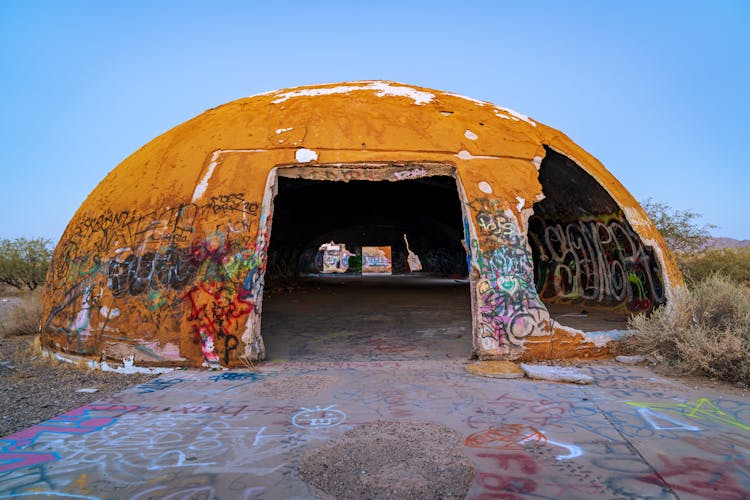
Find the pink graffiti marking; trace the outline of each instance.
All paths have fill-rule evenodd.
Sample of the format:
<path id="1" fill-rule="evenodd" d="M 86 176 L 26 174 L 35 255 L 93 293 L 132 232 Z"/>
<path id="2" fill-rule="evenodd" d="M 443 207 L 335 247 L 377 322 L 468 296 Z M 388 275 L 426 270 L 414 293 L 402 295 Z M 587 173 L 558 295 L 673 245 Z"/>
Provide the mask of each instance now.
<path id="1" fill-rule="evenodd" d="M 29 452 L 21 451 L 32 445 L 44 434 L 62 434 L 75 435 L 86 434 L 100 430 L 116 422 L 119 417 L 129 412 L 139 410 L 140 406 L 106 405 L 87 405 L 0 439 L 0 473 L 16 470 L 22 468 L 59 460 L 59 456 L 56 452 L 48 453 Z M 94 412 L 106 412 L 108 416 L 95 416 Z"/>

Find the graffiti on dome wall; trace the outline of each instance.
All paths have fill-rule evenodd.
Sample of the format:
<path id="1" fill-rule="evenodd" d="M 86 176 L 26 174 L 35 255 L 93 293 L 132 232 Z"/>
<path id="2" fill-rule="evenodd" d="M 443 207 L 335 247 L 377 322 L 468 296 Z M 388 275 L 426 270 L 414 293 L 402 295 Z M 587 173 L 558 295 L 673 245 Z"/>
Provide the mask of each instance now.
<path id="1" fill-rule="evenodd" d="M 200 352 L 206 365 L 229 364 L 239 353 L 239 340 L 248 316 L 256 307 L 263 269 L 261 258 L 266 253 L 256 251 L 268 239 L 258 235 L 259 203 L 247 199 L 242 192 L 207 197 L 202 203 L 190 203 L 145 213 L 136 210 L 110 211 L 82 218 L 67 230 L 51 266 L 50 293 L 64 297 L 61 303 L 54 304 L 44 326 L 49 335 L 48 343 L 79 354 L 122 352 L 113 348 L 125 333 L 134 339 L 133 351 L 140 361 L 182 361 L 187 351 Z M 188 340 L 179 332 L 190 331 Z M 185 348 L 185 343 L 195 345 L 195 349 Z"/>
<path id="2" fill-rule="evenodd" d="M 569 223 L 555 223 L 534 216 L 530 222 L 529 236 L 539 253 L 535 264 L 537 288 L 543 298 L 555 300 L 583 300 L 608 305 L 625 304 L 629 311 L 647 311 L 665 303 L 665 291 L 660 268 L 652 248 L 646 247 L 621 214 L 586 217 Z"/>
<path id="3" fill-rule="evenodd" d="M 474 286 L 477 305 L 475 312 L 479 343 L 485 352 L 504 354 L 523 346 L 524 339 L 531 335 L 544 335 L 549 333 L 549 313 L 537 294 L 533 278 L 533 259 L 526 235 L 520 231 L 514 213 L 502 207 L 499 200 L 491 198 L 478 198 L 468 205 L 473 216 L 476 236 L 468 245 L 473 273 L 472 286 Z M 466 223 L 467 238 L 471 237 Z"/>

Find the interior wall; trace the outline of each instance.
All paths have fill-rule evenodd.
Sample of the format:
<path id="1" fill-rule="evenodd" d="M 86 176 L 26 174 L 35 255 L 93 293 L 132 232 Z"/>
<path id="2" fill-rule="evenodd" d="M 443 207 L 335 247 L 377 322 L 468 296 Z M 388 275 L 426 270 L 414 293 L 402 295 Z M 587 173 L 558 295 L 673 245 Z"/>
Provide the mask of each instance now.
<path id="1" fill-rule="evenodd" d="M 334 181 L 280 176 L 278 180 L 278 193 L 274 201 L 273 226 L 269 247 L 266 281 L 272 285 L 275 280 L 296 278 L 304 274 L 317 272 L 314 259 L 320 245 L 332 241 L 345 244 L 350 252 L 360 254 L 362 246 L 392 246 L 393 273 L 408 273 L 407 251 L 403 236 L 407 235 L 410 249 L 420 257 L 424 272 L 451 275 L 467 275 L 466 252 L 462 244 L 463 236 L 462 213 L 455 180 L 452 176 L 442 175 L 402 180 L 362 180 Z"/>
<path id="2" fill-rule="evenodd" d="M 534 204 L 534 214 L 530 220 L 528 233 L 534 260 L 534 274 L 537 291 L 546 303 L 570 302 L 602 305 L 623 309 L 628 312 L 648 311 L 666 302 L 661 268 L 652 248 L 645 245 L 627 221 L 621 208 L 600 184 L 574 161 L 547 147 L 547 154 L 541 164 L 539 178 L 545 198 Z"/>

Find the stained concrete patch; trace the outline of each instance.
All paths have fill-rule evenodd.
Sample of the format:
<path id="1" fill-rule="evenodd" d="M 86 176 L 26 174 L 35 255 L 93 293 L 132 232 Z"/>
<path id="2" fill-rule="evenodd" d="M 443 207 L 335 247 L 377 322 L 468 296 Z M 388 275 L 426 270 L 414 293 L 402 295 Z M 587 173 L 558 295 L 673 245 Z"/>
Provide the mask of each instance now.
<path id="1" fill-rule="evenodd" d="M 519 366 L 512 362 L 508 361 L 482 361 L 467 365 L 466 370 L 475 375 L 493 378 L 510 379 L 521 378 L 525 375 L 523 370 Z"/>
<path id="2" fill-rule="evenodd" d="M 321 447 L 307 452 L 300 461 L 299 473 L 302 478 L 326 497 L 339 498 L 425 498 L 464 499 L 475 475 L 475 469 L 470 460 L 462 453 L 461 438 L 459 434 L 443 425 L 423 422 L 385 422 L 379 421 L 360 426 L 347 432 L 337 439 L 330 441 Z"/>
<path id="3" fill-rule="evenodd" d="M 522 363 L 520 366 L 521 368 L 529 378 L 540 379 L 562 382 L 569 382 L 579 384 L 589 384 L 593 382 L 593 377 L 573 368 L 542 365 L 532 365 Z"/>
<path id="4" fill-rule="evenodd" d="M 295 376 L 281 376 L 264 380 L 262 383 L 256 384 L 253 388 L 254 393 L 258 396 L 266 398 L 283 399 L 298 399 L 307 396 L 313 396 L 317 395 L 325 388 L 337 382 L 336 378 L 321 376 L 307 376 L 303 377 Z"/>
<path id="5" fill-rule="evenodd" d="M 637 364 L 646 362 L 649 359 L 645 356 L 641 355 L 628 356 L 620 355 L 615 357 L 615 361 L 625 364 Z"/>

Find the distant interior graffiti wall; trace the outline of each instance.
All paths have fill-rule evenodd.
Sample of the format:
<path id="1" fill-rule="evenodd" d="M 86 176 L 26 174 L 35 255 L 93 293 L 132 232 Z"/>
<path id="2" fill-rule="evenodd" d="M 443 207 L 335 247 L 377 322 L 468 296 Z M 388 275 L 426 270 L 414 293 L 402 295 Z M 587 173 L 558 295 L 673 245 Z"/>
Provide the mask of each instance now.
<path id="1" fill-rule="evenodd" d="M 619 206 L 598 182 L 570 159 L 548 148 L 547 154 L 540 167 L 539 178 L 545 198 L 534 205 L 534 214 L 529 223 L 529 234 L 534 260 L 534 276 L 538 293 L 546 302 L 576 302 L 624 307 L 628 311 L 646 311 L 665 303 L 665 291 L 660 267 L 652 248 L 644 244 L 629 224 Z"/>

